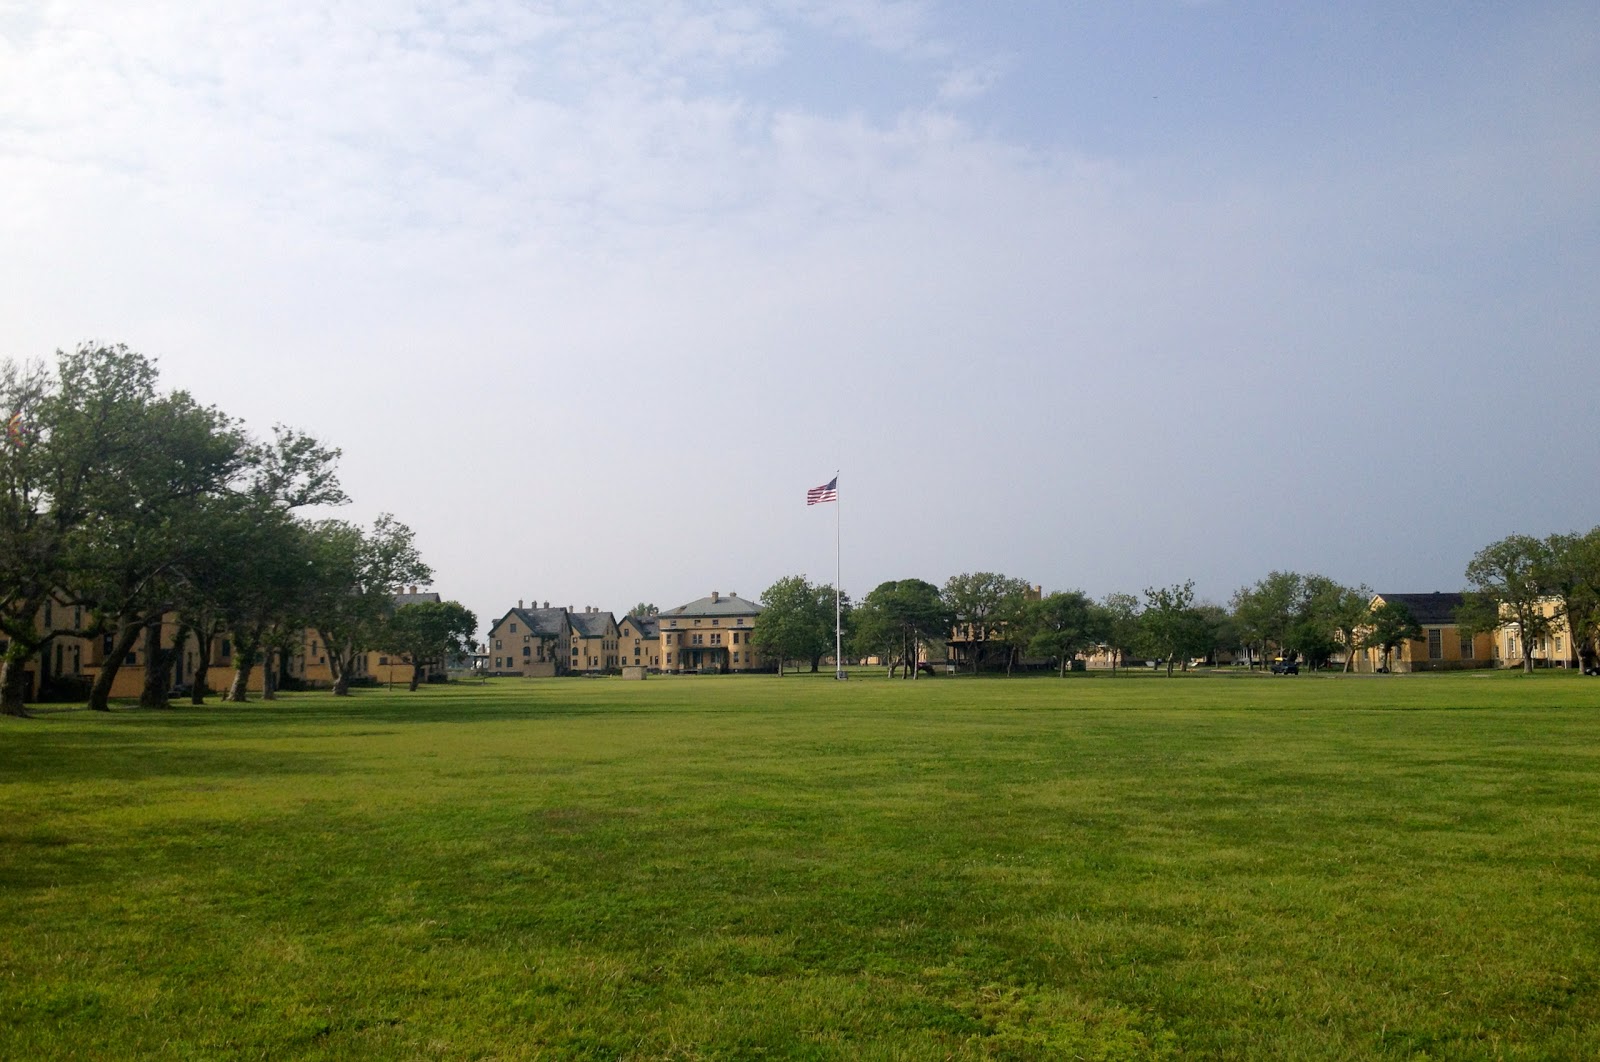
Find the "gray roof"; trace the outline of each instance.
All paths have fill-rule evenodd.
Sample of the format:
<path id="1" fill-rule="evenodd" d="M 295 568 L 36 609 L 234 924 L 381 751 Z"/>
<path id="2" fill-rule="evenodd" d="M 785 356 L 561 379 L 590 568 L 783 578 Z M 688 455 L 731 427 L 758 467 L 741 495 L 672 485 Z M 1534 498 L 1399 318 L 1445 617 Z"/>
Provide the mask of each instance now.
<path id="1" fill-rule="evenodd" d="M 586 613 L 574 612 L 569 614 L 572 626 L 579 634 L 585 637 L 604 637 L 615 623 L 611 612 L 590 612 Z"/>
<path id="2" fill-rule="evenodd" d="M 543 637 L 558 638 L 567 631 L 567 610 L 563 608 L 529 609 L 514 608 L 492 626 L 491 630 L 498 628 L 501 624 L 515 616 L 527 632 Z"/>
<path id="3" fill-rule="evenodd" d="M 751 616 L 759 615 L 763 610 L 763 606 L 732 594 L 708 596 L 663 612 L 659 618 Z"/>
<path id="4" fill-rule="evenodd" d="M 394 595 L 394 602 L 396 607 L 414 604 L 427 603 L 437 603 L 441 601 L 440 595 L 436 592 L 423 592 L 421 593 L 403 593 Z"/>
<path id="5" fill-rule="evenodd" d="M 625 617 L 623 622 L 631 622 L 639 631 L 641 636 L 645 638 L 653 638 L 658 636 L 660 627 L 659 617 L 653 616 L 630 615 Z"/>
<path id="6" fill-rule="evenodd" d="M 1451 625 L 1456 623 L 1456 613 L 1465 602 L 1465 594 L 1458 592 L 1434 592 L 1430 593 L 1381 593 L 1376 595 L 1391 605 L 1404 605 L 1417 623 L 1427 625 Z"/>

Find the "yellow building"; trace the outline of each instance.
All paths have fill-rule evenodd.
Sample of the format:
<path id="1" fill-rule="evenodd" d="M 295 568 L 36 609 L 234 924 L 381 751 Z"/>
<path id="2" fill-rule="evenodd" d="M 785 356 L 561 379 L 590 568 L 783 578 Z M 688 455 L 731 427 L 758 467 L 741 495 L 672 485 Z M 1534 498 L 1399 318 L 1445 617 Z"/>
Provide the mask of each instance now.
<path id="1" fill-rule="evenodd" d="M 1463 629 L 1455 616 L 1466 601 L 1463 593 L 1380 593 L 1371 598 L 1370 607 L 1374 610 L 1385 604 L 1404 605 L 1423 630 L 1422 638 L 1405 642 L 1390 652 L 1388 664 L 1390 671 L 1403 672 L 1489 668 L 1498 664 L 1495 636 L 1485 633 L 1472 634 Z M 1383 665 L 1383 652 L 1380 647 L 1359 651 L 1355 670 L 1371 674 Z"/>
<path id="2" fill-rule="evenodd" d="M 1552 597 L 1540 601 L 1540 610 L 1548 624 L 1548 630 L 1542 635 L 1536 635 L 1530 640 L 1523 637 L 1519 623 L 1506 619 L 1494 633 L 1495 650 L 1505 667 L 1523 667 L 1526 656 L 1531 654 L 1534 667 L 1580 667 L 1578 648 L 1573 643 L 1566 617 L 1562 614 L 1561 599 Z M 1506 617 L 1510 613 L 1502 606 L 1501 615 Z"/>
<path id="3" fill-rule="evenodd" d="M 724 595 L 714 590 L 709 596 L 663 612 L 658 616 L 661 669 L 670 672 L 745 672 L 763 670 L 767 665 L 751 645 L 751 637 L 763 607 L 734 593 Z"/>
<path id="4" fill-rule="evenodd" d="M 488 673 L 496 675 L 519 675 L 525 677 L 548 677 L 567 673 L 571 666 L 573 629 L 567 608 L 550 608 L 548 601 L 541 609 L 536 601 L 530 609 L 520 602 L 491 627 L 485 650 Z"/>
<path id="5" fill-rule="evenodd" d="M 582 612 L 568 613 L 571 627 L 570 646 L 571 671 L 590 673 L 615 670 L 620 667 L 619 629 L 613 614 L 587 605 Z"/>
<path id="6" fill-rule="evenodd" d="M 627 615 L 618 623 L 620 666 L 640 666 L 655 670 L 661 669 L 660 625 L 658 617 Z"/>

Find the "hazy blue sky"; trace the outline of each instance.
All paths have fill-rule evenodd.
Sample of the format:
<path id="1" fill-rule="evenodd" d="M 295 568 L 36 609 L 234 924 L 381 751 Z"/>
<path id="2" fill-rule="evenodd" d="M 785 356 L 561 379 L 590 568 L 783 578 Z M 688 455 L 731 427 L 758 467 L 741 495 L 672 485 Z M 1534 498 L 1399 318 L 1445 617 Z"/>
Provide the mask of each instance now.
<path id="1" fill-rule="evenodd" d="M 416 529 L 441 590 L 492 620 L 520 598 L 621 610 L 643 598 L 667 608 L 717 589 L 751 596 L 789 572 L 832 581 L 835 510 L 804 507 L 804 492 L 841 470 L 845 586 L 859 596 L 884 579 L 990 570 L 1098 594 L 1190 579 L 1217 601 L 1276 567 L 1318 572 L 1388 590 L 1456 589 L 1472 552 L 1504 534 L 1594 527 L 1600 466 L 1600 6 L 1578 3 L 921 2 L 917 0 L 539 2 L 0 0 L 0 355 L 26 359 L 94 337 L 158 356 L 165 378 L 265 429 L 282 420 L 342 446 L 352 520 L 391 510 Z"/>

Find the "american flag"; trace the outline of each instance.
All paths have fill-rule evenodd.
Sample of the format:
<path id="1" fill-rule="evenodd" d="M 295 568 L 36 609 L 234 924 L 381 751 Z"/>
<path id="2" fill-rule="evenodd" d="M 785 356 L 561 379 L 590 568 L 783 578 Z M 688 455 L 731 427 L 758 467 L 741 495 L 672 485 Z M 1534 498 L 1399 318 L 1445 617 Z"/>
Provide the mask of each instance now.
<path id="1" fill-rule="evenodd" d="M 821 503 L 836 502 L 838 498 L 837 487 L 837 475 L 826 484 L 807 490 L 807 506 Z"/>

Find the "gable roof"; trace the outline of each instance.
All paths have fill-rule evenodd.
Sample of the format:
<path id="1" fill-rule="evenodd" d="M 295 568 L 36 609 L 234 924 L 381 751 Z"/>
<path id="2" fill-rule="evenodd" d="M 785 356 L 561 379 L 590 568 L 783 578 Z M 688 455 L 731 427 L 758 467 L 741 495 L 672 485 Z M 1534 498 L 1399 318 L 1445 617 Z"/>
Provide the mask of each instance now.
<path id="1" fill-rule="evenodd" d="M 642 638 L 656 638 L 659 634 L 660 625 L 658 616 L 627 615 L 619 623 L 619 629 L 624 624 L 631 624 L 639 633 Z"/>
<path id="2" fill-rule="evenodd" d="M 403 593 L 394 595 L 394 603 L 396 607 L 414 604 L 427 603 L 441 603 L 441 596 L 436 592 L 423 592 L 421 593 Z"/>
<path id="3" fill-rule="evenodd" d="M 577 633 L 584 637 L 603 637 L 616 624 L 611 612 L 591 612 L 581 613 L 575 612 L 570 614 L 570 619 L 572 626 Z"/>
<path id="4" fill-rule="evenodd" d="M 711 595 L 663 612 L 659 618 L 750 616 L 757 616 L 764 610 L 762 605 L 739 597 L 735 594 L 722 595 L 714 591 Z"/>
<path id="5" fill-rule="evenodd" d="M 491 627 L 491 631 L 498 629 L 509 620 L 516 618 L 522 625 L 525 632 L 544 637 L 558 638 L 566 632 L 568 626 L 566 617 L 568 611 L 564 608 L 527 609 L 514 607 Z"/>
<path id="6" fill-rule="evenodd" d="M 1456 612 L 1465 604 L 1465 594 L 1458 592 L 1434 592 L 1430 593 L 1380 593 L 1375 596 L 1388 604 L 1405 606 L 1417 623 L 1428 625 L 1453 625 L 1457 623 Z"/>

